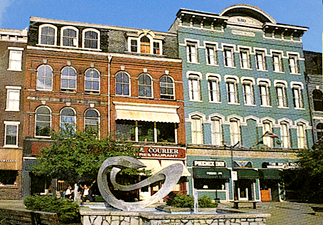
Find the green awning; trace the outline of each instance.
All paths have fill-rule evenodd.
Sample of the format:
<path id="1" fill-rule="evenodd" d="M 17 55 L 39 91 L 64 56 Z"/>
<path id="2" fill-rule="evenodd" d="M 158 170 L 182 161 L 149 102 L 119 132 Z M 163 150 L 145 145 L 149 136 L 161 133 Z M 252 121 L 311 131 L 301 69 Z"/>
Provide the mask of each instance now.
<path id="1" fill-rule="evenodd" d="M 280 172 L 281 174 L 281 171 L 277 169 L 260 169 L 259 171 L 260 179 L 281 179 Z"/>
<path id="2" fill-rule="evenodd" d="M 231 176 L 231 171 L 226 168 L 208 167 L 198 168 L 200 167 L 193 167 L 193 178 L 213 179 L 229 179 Z"/>
<path id="3" fill-rule="evenodd" d="M 259 177 L 259 172 L 257 170 L 251 169 L 237 169 L 238 177 L 238 179 L 258 179 Z"/>

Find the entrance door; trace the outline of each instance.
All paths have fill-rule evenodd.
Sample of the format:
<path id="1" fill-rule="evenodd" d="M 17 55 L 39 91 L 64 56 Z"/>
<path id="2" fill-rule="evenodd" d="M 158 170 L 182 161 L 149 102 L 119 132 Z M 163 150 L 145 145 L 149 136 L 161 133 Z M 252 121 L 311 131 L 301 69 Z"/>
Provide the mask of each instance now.
<path id="1" fill-rule="evenodd" d="M 240 179 L 242 180 L 238 180 L 237 185 L 237 194 L 238 200 L 247 201 L 247 200 L 251 200 L 253 199 L 252 194 L 252 180 L 246 179 Z"/>
<path id="2" fill-rule="evenodd" d="M 238 199 L 241 200 L 246 200 L 247 202 L 248 198 L 248 187 L 240 187 L 242 186 L 238 187 Z"/>

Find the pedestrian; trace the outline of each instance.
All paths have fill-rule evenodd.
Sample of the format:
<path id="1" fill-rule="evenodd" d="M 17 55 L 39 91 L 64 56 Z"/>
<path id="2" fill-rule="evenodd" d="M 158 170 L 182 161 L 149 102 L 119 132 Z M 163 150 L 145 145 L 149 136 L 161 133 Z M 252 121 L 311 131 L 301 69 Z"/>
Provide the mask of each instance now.
<path id="1" fill-rule="evenodd" d="M 65 197 L 69 199 L 72 199 L 73 198 L 74 190 L 71 189 L 73 188 L 69 185 L 65 192 Z"/>

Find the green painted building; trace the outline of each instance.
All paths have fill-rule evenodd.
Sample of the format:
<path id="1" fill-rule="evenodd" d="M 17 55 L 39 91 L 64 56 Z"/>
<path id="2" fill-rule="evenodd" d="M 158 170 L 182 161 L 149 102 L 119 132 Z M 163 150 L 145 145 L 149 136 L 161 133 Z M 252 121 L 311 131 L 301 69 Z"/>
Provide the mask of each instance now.
<path id="1" fill-rule="evenodd" d="M 250 5 L 238 4 L 226 8 L 218 14 L 184 9 L 178 11 L 175 21 L 169 31 L 178 33 L 179 54 L 183 61 L 183 78 L 185 114 L 185 125 L 187 148 L 187 165 L 192 175 L 189 184 L 190 195 L 196 192 L 200 195 L 206 194 L 213 199 L 217 198 L 223 201 L 238 200 L 279 201 L 289 196 L 288 192 L 281 181 L 280 174 L 282 170 L 296 167 L 297 151 L 302 148 L 311 147 L 313 143 L 311 128 L 311 122 L 304 74 L 305 68 L 302 44 L 302 36 L 308 28 L 304 27 L 277 23 L 275 19 L 259 8 Z"/>

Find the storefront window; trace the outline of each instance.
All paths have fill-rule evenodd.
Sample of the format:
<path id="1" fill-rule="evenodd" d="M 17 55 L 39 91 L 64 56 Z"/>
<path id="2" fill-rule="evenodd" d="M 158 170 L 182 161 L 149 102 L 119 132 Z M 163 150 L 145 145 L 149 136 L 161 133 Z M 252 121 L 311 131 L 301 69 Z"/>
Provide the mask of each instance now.
<path id="1" fill-rule="evenodd" d="M 12 185 L 16 184 L 17 175 L 17 171 L 7 170 L 0 170 L 0 185 Z"/>
<path id="2" fill-rule="evenodd" d="M 153 142 L 154 140 L 154 123 L 152 122 L 138 122 L 138 140 L 141 141 L 146 141 Z"/>
<path id="3" fill-rule="evenodd" d="M 118 120 L 116 123 L 116 138 L 119 140 L 124 140 L 135 141 L 135 121 Z"/>
<path id="4" fill-rule="evenodd" d="M 204 189 L 221 190 L 225 190 L 225 184 L 226 180 L 224 179 L 199 179 L 195 178 L 194 181 L 194 188 L 199 189 Z"/>
<path id="5" fill-rule="evenodd" d="M 157 123 L 157 138 L 158 142 L 169 142 L 174 143 L 175 141 L 175 125 L 172 123 Z"/>

